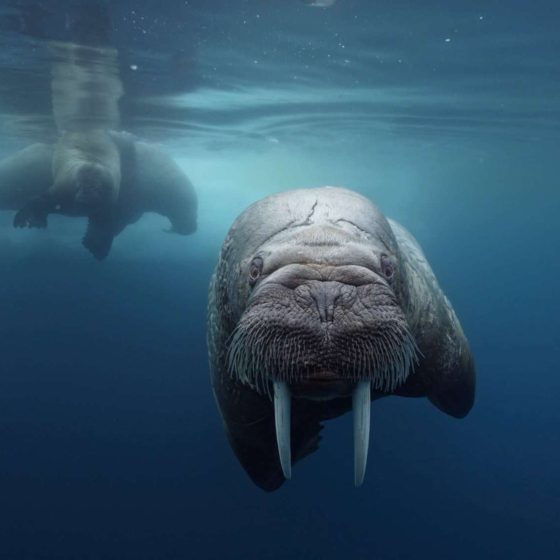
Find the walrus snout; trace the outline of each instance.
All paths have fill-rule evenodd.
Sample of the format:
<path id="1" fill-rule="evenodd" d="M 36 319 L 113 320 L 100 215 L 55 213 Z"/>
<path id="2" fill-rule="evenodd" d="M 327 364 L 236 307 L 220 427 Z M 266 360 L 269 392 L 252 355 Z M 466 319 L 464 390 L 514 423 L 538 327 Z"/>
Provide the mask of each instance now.
<path id="1" fill-rule="evenodd" d="M 406 380 L 416 359 L 416 344 L 411 334 L 405 317 L 389 284 L 372 271 L 360 266 L 329 266 L 289 264 L 266 275 L 256 283 L 230 340 L 228 355 L 230 375 L 261 393 L 271 395 L 273 381 L 287 382 L 301 396 L 307 398 L 335 398 L 348 395 L 354 385 L 363 380 L 371 381 L 374 389 L 382 392 L 391 391 Z"/>
<path id="2" fill-rule="evenodd" d="M 319 282 L 315 280 L 302 286 L 298 286 L 295 290 L 296 301 L 301 308 L 306 309 L 313 305 L 317 311 L 321 323 L 332 323 L 334 320 L 334 309 L 342 295 L 343 291 L 352 291 L 352 287 L 336 282 Z"/>
<path id="3" fill-rule="evenodd" d="M 264 284 L 278 284 L 293 289 L 295 302 L 305 311 L 316 311 L 321 323 L 334 323 L 336 306 L 347 308 L 352 306 L 357 296 L 357 287 L 372 282 L 374 278 L 371 272 L 358 266 L 326 266 L 301 265 L 297 264 L 285 266 L 271 275 L 265 280 Z"/>
<path id="4" fill-rule="evenodd" d="M 75 196 L 75 202 L 79 205 L 86 208 L 103 206 L 111 204 L 115 199 L 117 192 L 117 188 L 110 174 L 105 169 L 98 165 L 94 164 L 82 165 L 77 173 L 77 190 Z"/>
<path id="5" fill-rule="evenodd" d="M 87 184 L 80 187 L 76 194 L 75 199 L 78 204 L 85 206 L 89 206 L 96 205 L 108 199 L 109 195 L 108 189 L 99 184 Z"/>
<path id="6" fill-rule="evenodd" d="M 312 307 L 316 309 L 321 323 L 334 323 L 335 309 L 343 297 L 346 301 L 346 305 L 351 304 L 355 299 L 356 295 L 356 291 L 355 287 L 331 281 L 324 282 L 318 281 L 312 281 L 300 286 L 295 289 L 295 298 L 298 305 L 304 309 Z"/>

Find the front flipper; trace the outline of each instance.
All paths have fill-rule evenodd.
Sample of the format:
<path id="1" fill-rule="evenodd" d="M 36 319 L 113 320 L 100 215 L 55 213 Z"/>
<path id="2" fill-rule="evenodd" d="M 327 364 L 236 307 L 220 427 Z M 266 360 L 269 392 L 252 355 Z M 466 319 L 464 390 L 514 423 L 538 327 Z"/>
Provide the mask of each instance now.
<path id="1" fill-rule="evenodd" d="M 441 343 L 441 348 L 445 349 L 445 354 L 439 356 L 439 360 L 433 362 L 434 366 L 434 373 L 432 386 L 427 396 L 434 405 L 445 413 L 457 418 L 463 418 L 468 414 L 474 404 L 475 388 L 475 372 L 474 363 L 465 337 L 459 324 L 456 323 L 454 331 L 446 337 L 445 342 Z"/>
<path id="2" fill-rule="evenodd" d="M 43 229 L 47 227 L 47 220 L 48 214 L 54 210 L 54 204 L 51 198 L 45 194 L 33 198 L 22 207 L 15 215 L 13 223 L 14 227 L 19 228 L 38 228 Z"/>
<path id="3" fill-rule="evenodd" d="M 85 248 L 89 250 L 96 259 L 101 260 L 105 259 L 109 253 L 116 233 L 113 221 L 90 217 L 88 221 L 88 225 L 87 230 L 82 242 Z"/>
<path id="4" fill-rule="evenodd" d="M 229 441 L 238 459 L 253 482 L 265 491 L 273 491 L 277 489 L 286 481 L 281 464 L 277 446 L 274 417 L 271 404 L 270 413 L 255 423 L 242 426 L 229 424 L 226 419 L 226 426 Z M 292 463 L 296 463 L 318 449 L 320 441 L 320 433 L 323 427 L 318 418 L 305 414 L 299 414 L 296 409 L 292 414 L 291 439 L 291 449 Z"/>
<path id="5" fill-rule="evenodd" d="M 279 488 L 285 481 L 278 452 L 273 403 L 268 397 L 260 395 L 248 387 L 240 385 L 226 378 L 221 382 L 214 383 L 214 388 L 230 445 L 242 466 L 254 483 L 266 491 L 273 491 Z M 291 449 L 292 463 L 295 463 L 317 450 L 319 446 L 322 416 L 313 404 L 295 398 L 292 404 L 291 425 Z"/>

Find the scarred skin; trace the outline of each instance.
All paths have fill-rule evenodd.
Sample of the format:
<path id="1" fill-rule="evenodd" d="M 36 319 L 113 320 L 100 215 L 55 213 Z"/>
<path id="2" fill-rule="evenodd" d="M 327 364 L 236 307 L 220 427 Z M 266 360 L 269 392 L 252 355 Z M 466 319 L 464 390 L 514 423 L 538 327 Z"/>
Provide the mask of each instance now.
<path id="1" fill-rule="evenodd" d="M 208 315 L 208 341 L 212 386 L 230 444 L 247 473 L 257 485 L 268 491 L 277 489 L 284 481 L 275 440 L 274 411 L 269 391 L 272 380 L 288 381 L 293 395 L 291 441 L 293 463 L 318 449 L 322 422 L 351 410 L 351 392 L 358 379 L 372 380 L 371 400 L 390 395 L 427 398 L 442 411 L 457 418 L 465 417 L 473 405 L 475 384 L 474 366 L 466 338 L 457 318 L 416 241 L 401 225 L 386 219 L 370 201 L 350 190 L 327 187 L 283 192 L 254 203 L 235 221 L 224 243 L 210 287 Z"/>
<path id="2" fill-rule="evenodd" d="M 193 233 L 196 229 L 197 197 L 192 185 L 179 166 L 166 154 L 155 146 L 137 140 L 128 133 L 69 133 L 55 144 L 34 144 L 0 162 L 0 210 L 17 210 L 14 220 L 14 227 L 46 227 L 48 215 L 54 213 L 69 216 L 88 217 L 88 227 L 83 240 L 84 246 L 98 259 L 104 259 L 109 252 L 114 238 L 128 225 L 134 223 L 146 212 L 154 212 L 168 217 L 171 223 L 171 231 L 183 235 Z"/>

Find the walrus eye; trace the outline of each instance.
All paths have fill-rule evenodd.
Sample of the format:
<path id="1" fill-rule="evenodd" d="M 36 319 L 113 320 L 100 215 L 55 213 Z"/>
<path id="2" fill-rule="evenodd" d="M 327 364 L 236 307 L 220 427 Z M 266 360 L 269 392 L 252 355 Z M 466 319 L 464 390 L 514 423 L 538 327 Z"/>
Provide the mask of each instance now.
<path id="1" fill-rule="evenodd" d="M 263 259 L 260 257 L 255 257 L 252 261 L 249 268 L 249 275 L 250 285 L 254 285 L 261 275 L 263 268 Z"/>
<path id="2" fill-rule="evenodd" d="M 394 277 L 396 265 L 388 255 L 382 254 L 380 259 L 381 267 L 381 271 L 384 276 L 389 280 L 390 280 Z"/>

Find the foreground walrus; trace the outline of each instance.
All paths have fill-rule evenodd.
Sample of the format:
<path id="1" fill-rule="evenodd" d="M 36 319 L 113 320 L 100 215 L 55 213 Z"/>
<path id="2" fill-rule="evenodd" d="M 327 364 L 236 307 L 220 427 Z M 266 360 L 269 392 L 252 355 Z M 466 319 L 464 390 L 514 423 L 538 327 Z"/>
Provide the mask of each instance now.
<path id="1" fill-rule="evenodd" d="M 102 139 L 105 132 L 69 135 L 74 139 L 71 145 L 63 139 L 54 145 L 34 144 L 0 162 L 0 210 L 18 210 L 13 222 L 16 227 L 46 227 L 48 214 L 55 213 L 71 216 L 83 216 L 88 218 L 88 227 L 82 243 L 96 258 L 103 259 L 109 253 L 113 240 L 126 226 L 135 222 L 146 212 L 153 212 L 166 216 L 171 221 L 171 231 L 185 235 L 196 231 L 197 198 L 192 184 L 179 166 L 165 153 L 156 146 L 138 140 L 126 133 L 106 133 L 110 143 Z M 76 149 L 76 136 L 88 146 L 84 149 Z"/>
<path id="2" fill-rule="evenodd" d="M 276 490 L 291 473 L 291 464 L 317 449 L 322 422 L 354 408 L 355 483 L 360 486 L 365 472 L 369 435 L 370 400 L 389 395 L 426 397 L 449 416 L 464 417 L 473 406 L 475 381 L 474 368 L 468 344 L 453 309 L 440 288 L 418 244 L 402 226 L 387 220 L 370 201 L 349 190 L 328 187 L 316 189 L 289 191 L 266 198 L 252 205 L 237 219 L 226 238 L 210 288 L 209 313 L 209 348 L 212 385 L 230 443 L 241 463 L 255 483 L 267 490 Z"/>

